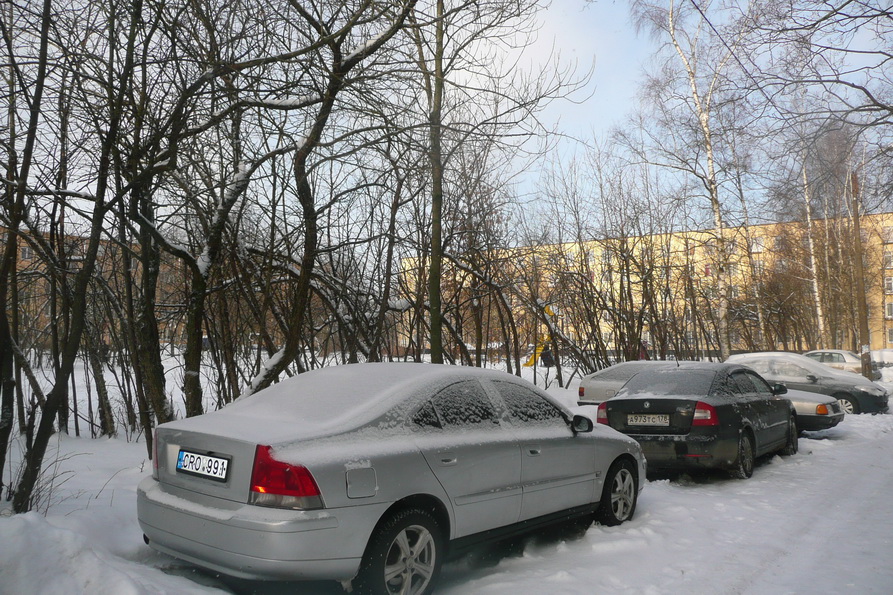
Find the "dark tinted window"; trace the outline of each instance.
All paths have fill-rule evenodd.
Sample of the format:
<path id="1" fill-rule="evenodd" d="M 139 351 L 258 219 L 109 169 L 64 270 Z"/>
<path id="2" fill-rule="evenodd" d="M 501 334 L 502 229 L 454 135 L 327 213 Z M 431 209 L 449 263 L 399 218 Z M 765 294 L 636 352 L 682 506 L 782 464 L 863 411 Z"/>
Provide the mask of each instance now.
<path id="1" fill-rule="evenodd" d="M 413 417 L 413 424 L 422 427 L 448 428 L 455 427 L 472 427 L 487 424 L 493 424 L 497 422 L 496 414 L 478 381 L 465 381 L 453 384 L 442 390 L 427 403 L 420 408 Z"/>
<path id="2" fill-rule="evenodd" d="M 761 377 L 757 375 L 750 372 L 746 372 L 745 374 L 749 380 L 753 383 L 755 391 L 759 394 L 764 395 L 773 395 L 772 390 L 768 383 Z"/>
<path id="3" fill-rule="evenodd" d="M 535 392 L 523 386 L 508 382 L 494 381 L 493 383 L 509 409 L 512 419 L 521 423 L 542 424 L 567 424 L 564 416 L 560 410 L 551 403 Z"/>
<path id="4" fill-rule="evenodd" d="M 627 382 L 619 394 L 624 396 L 639 395 L 667 395 L 690 396 L 705 396 L 709 394 L 715 378 L 715 372 L 711 370 L 704 370 L 681 368 L 668 368 L 666 369 L 650 370 L 646 369 L 640 372 Z"/>
<path id="5" fill-rule="evenodd" d="M 740 373 L 734 373 L 731 377 L 732 380 L 738 388 L 741 393 L 750 394 L 757 392 L 757 388 L 752 381 L 750 376 L 742 372 Z"/>
<path id="6" fill-rule="evenodd" d="M 433 402 L 429 401 L 419 409 L 413 417 L 412 421 L 416 426 L 423 427 L 441 428 L 441 425 L 434 408 Z"/>

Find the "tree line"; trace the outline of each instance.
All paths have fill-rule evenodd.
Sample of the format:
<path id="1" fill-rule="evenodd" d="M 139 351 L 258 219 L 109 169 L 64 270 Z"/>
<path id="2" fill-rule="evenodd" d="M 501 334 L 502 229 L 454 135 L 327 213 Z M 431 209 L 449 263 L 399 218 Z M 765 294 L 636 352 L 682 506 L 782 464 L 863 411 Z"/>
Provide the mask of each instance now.
<path id="1" fill-rule="evenodd" d="M 714 348 L 725 358 L 740 319 L 761 319 L 745 331 L 755 347 L 778 339 L 780 322 L 800 325 L 781 334 L 834 341 L 831 330 L 849 306 L 834 279 L 852 236 L 821 222 L 886 208 L 890 185 L 890 12 L 879 3 L 714 5 L 709 2 L 630 2 L 633 21 L 661 44 L 630 119 L 603 139 L 557 131 L 545 120 L 545 107 L 585 96 L 598 75 L 555 58 L 533 67 L 521 67 L 546 3 L 535 0 L 297 0 L 52 2 L 6 2 L 1 19 L 4 114 L 0 150 L 6 169 L 0 214 L 4 235 L 0 283 L 0 481 L 17 512 L 32 509 L 50 437 L 57 431 L 144 434 L 150 456 L 153 426 L 174 419 L 173 393 L 182 394 L 184 415 L 198 415 L 296 373 L 331 363 L 406 358 L 484 366 L 495 350 L 509 371 L 517 374 L 529 349 L 548 334 L 553 353 L 585 371 L 639 352 L 646 326 L 659 349 Z M 792 242 L 792 272 L 778 281 L 803 283 L 796 291 L 774 288 L 771 276 L 740 298 L 732 292 L 727 231 L 768 219 L 803 222 L 807 243 Z M 661 282 L 660 246 L 638 246 L 635 239 L 692 227 L 710 231 L 717 261 L 716 285 L 686 309 L 673 306 L 706 287 L 669 290 Z M 540 258 L 536 246 L 594 241 L 610 245 L 597 273 L 556 257 Z M 73 379 L 79 365 L 88 368 L 97 411 L 78 411 Z M 4 470 L 12 437 L 23 440 L 24 462 L 13 480 Z M 779 312 L 795 306 L 803 311 L 796 319 Z M 595 275 L 612 275 L 609 292 Z"/>

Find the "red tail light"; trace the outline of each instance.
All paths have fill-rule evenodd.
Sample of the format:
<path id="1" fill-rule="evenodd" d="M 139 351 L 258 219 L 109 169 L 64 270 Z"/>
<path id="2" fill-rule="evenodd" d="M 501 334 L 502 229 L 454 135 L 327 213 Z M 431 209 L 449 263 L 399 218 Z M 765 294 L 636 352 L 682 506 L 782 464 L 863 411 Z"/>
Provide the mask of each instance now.
<path id="1" fill-rule="evenodd" d="M 154 479 L 158 480 L 159 478 L 158 447 L 158 441 L 157 428 L 153 432 L 153 471 L 152 475 Z"/>
<path id="2" fill-rule="evenodd" d="M 603 402 L 598 405 L 596 418 L 596 422 L 603 424 L 608 425 L 607 406 L 607 402 Z"/>
<path id="3" fill-rule="evenodd" d="M 262 506 L 299 509 L 322 508 L 321 494 L 317 484 L 309 471 L 303 466 L 285 463 L 272 458 L 270 446 L 257 445 L 251 480 L 249 503 Z"/>
<path id="4" fill-rule="evenodd" d="M 578 396 L 579 398 L 583 398 L 585 395 L 585 390 L 583 386 L 580 386 L 578 389 Z"/>
<path id="5" fill-rule="evenodd" d="M 694 412 L 692 423 L 693 426 L 715 426 L 719 425 L 718 416 L 715 407 L 703 402 L 698 401 L 696 405 Z"/>

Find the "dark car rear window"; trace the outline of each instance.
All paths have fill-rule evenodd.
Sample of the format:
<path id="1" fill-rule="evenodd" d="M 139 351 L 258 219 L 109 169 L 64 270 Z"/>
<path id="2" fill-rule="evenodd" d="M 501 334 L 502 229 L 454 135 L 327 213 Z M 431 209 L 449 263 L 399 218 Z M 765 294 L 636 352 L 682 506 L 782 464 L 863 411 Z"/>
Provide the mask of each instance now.
<path id="1" fill-rule="evenodd" d="M 646 370 L 640 372 L 636 375 L 621 389 L 621 396 L 650 395 L 666 395 L 705 396 L 709 394 L 715 377 L 715 372 L 711 370 L 700 370 L 680 368 L 672 368 L 668 369 Z"/>

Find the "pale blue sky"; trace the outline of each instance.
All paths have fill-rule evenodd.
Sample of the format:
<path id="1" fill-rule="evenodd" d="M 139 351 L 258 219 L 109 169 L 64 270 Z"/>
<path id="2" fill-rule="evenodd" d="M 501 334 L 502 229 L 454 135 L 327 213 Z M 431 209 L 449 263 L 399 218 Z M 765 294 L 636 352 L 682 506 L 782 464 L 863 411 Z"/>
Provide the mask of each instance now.
<path id="1" fill-rule="evenodd" d="M 561 126 L 567 133 L 589 137 L 590 128 L 604 134 L 613 124 L 618 124 L 635 104 L 635 96 L 644 68 L 656 48 L 655 44 L 646 33 L 637 34 L 629 18 L 629 3 L 624 0 L 597 0 L 593 3 L 582 0 L 554 0 L 551 6 L 542 13 L 544 24 L 539 36 L 537 51 L 544 53 L 553 42 L 563 58 L 577 61 L 581 70 L 586 70 L 595 60 L 595 70 L 589 89 L 591 96 L 580 105 L 563 102 L 549 110 L 550 114 L 557 109 L 561 114 Z"/>

